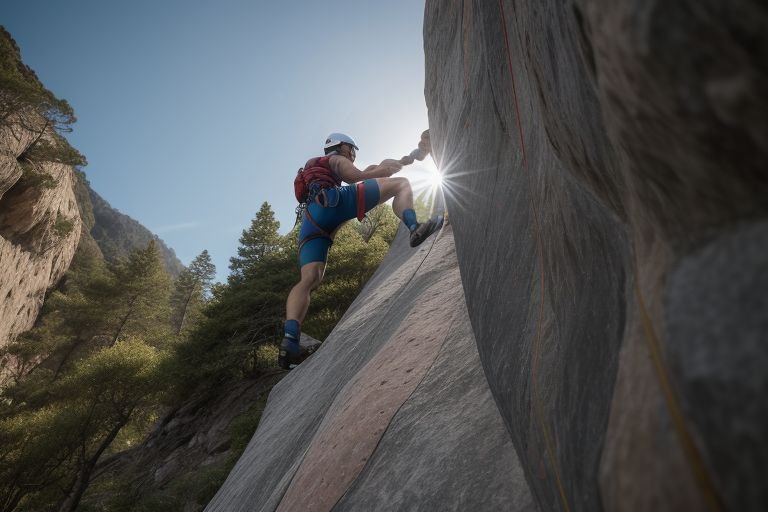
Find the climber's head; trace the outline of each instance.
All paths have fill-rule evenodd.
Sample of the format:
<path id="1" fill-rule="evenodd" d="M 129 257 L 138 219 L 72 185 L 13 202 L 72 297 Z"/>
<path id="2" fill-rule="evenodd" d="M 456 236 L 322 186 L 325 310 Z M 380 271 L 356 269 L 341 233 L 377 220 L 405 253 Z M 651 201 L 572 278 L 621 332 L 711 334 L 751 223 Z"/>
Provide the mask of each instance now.
<path id="1" fill-rule="evenodd" d="M 324 145 L 324 150 L 326 155 L 335 153 L 354 161 L 356 156 L 356 150 L 360 150 L 352 138 L 342 133 L 331 133 L 326 139 Z"/>

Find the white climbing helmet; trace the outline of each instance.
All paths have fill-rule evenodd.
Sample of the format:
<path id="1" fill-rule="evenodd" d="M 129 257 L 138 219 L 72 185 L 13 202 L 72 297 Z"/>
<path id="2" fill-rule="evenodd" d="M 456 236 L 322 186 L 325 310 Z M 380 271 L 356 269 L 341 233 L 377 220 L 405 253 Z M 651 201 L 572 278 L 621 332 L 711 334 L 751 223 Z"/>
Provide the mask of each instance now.
<path id="1" fill-rule="evenodd" d="M 326 139 L 324 145 L 324 149 L 327 155 L 329 151 L 343 143 L 349 144 L 359 151 L 359 149 L 352 138 L 345 134 L 341 133 L 330 133 Z"/>

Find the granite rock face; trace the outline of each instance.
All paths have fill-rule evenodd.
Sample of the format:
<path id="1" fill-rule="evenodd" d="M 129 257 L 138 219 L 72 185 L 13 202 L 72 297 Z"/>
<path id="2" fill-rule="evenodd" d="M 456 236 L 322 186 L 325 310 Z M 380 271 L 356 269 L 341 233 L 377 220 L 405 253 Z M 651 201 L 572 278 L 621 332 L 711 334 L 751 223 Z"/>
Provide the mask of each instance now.
<path id="1" fill-rule="evenodd" d="M 515 453 L 482 372 L 465 305 L 455 255 L 452 229 L 448 226 L 417 250 L 410 249 L 404 231 L 399 232 L 389 255 L 320 349 L 280 382 L 271 393 L 258 430 L 221 489 L 207 507 L 207 511 L 448 510 L 531 510 L 536 509 Z"/>
<path id="2" fill-rule="evenodd" d="M 75 179 L 73 167 L 55 163 L 42 163 L 37 166 L 37 175 L 46 175 L 52 186 L 41 187 L 23 176 L 22 168 L 17 159 L 37 136 L 33 132 L 7 129 L 0 132 L 0 299 L 0 347 L 5 346 L 13 336 L 32 327 L 42 305 L 45 294 L 63 275 L 72 260 L 80 237 L 82 223 L 74 192 Z"/>
<path id="3" fill-rule="evenodd" d="M 764 92 L 768 78 L 768 8 L 757 2 L 682 2 L 507 0 L 488 2 L 427 0 L 425 15 L 426 94 L 433 151 L 442 171 L 468 310 L 485 373 L 534 495 L 542 510 L 764 510 L 768 505 L 767 380 L 765 275 L 768 244 L 764 229 L 768 205 L 768 105 Z"/>

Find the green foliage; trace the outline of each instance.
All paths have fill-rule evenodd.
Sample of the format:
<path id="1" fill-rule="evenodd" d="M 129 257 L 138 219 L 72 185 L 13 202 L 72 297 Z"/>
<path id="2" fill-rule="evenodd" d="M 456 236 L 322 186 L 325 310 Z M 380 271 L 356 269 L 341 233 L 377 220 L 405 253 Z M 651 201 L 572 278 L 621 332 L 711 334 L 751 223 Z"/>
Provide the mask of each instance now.
<path id="1" fill-rule="evenodd" d="M 109 450 L 124 428 L 131 432 L 133 438 L 141 437 L 156 409 L 162 395 L 168 387 L 167 377 L 160 369 L 165 367 L 171 341 L 168 298 L 170 280 L 163 270 L 157 248 L 151 243 L 146 249 L 137 251 L 118 267 L 108 268 L 95 250 L 80 250 L 59 289 L 50 295 L 37 326 L 8 347 L 7 352 L 16 361 L 12 383 L 3 388 L 0 398 L 0 497 L 9 510 L 45 510 L 55 505 L 62 510 L 74 510 L 100 457 Z"/>
<path id="2" fill-rule="evenodd" d="M 231 449 L 235 452 L 239 454 L 243 452 L 253 436 L 259 423 L 267 401 L 266 393 L 262 398 L 251 405 L 246 412 L 234 419 L 230 427 L 231 443 Z"/>
<path id="3" fill-rule="evenodd" d="M 24 165 L 39 162 L 50 162 L 59 163 L 72 166 L 83 166 L 87 165 L 87 160 L 81 153 L 70 145 L 62 136 L 55 132 L 44 132 L 42 136 L 36 139 L 24 152 L 18 159 Z"/>
<path id="4" fill-rule="evenodd" d="M 124 336 L 139 335 L 159 346 L 166 340 L 169 333 L 168 324 L 170 313 L 169 298 L 171 282 L 163 267 L 160 254 L 156 243 L 152 240 L 145 250 L 139 250 L 132 253 L 129 258 L 115 269 L 115 280 L 117 284 L 111 297 L 111 306 L 106 316 L 108 329 L 105 333 L 110 336 L 112 345 L 120 340 Z"/>
<path id="5" fill-rule="evenodd" d="M 367 213 L 363 221 L 357 225 L 358 232 L 366 243 L 375 235 L 390 244 L 394 238 L 400 223 L 392 208 L 387 202 L 376 207 Z"/>
<path id="6" fill-rule="evenodd" d="M 131 483 L 124 480 L 125 475 L 100 478 L 94 485 L 94 493 L 99 493 L 100 497 L 97 501 L 89 496 L 84 504 L 77 511 L 82 512 L 183 512 L 190 509 L 189 504 L 197 505 L 193 510 L 201 509 L 210 501 L 226 479 L 240 455 L 239 453 L 214 464 L 189 468 L 165 488 L 142 494 Z"/>
<path id="7" fill-rule="evenodd" d="M 426 190 L 414 199 L 414 210 L 417 214 L 417 218 L 421 221 L 427 219 L 431 216 L 435 197 L 431 190 Z"/>
<path id="8" fill-rule="evenodd" d="M 57 376 L 81 352 L 89 350 L 108 337 L 105 317 L 110 307 L 110 301 L 114 288 L 118 286 L 99 254 L 85 244 L 78 248 L 69 270 L 60 284 L 58 289 L 49 294 L 35 328 L 21 335 L 5 349 L 15 363 L 9 370 L 18 385 L 5 390 L 6 393 L 15 393 L 36 379 L 46 380 Z"/>
<path id="9" fill-rule="evenodd" d="M 172 283 L 164 270 L 156 242 L 152 242 L 115 264 L 106 264 L 97 246 L 83 243 L 59 288 L 49 295 L 37 325 L 5 350 L 13 358 L 12 380 L 0 393 L 0 499 L 12 510 L 75 510 L 93 474 L 95 465 L 104 455 L 133 446 L 142 439 L 163 403 L 171 403 L 193 389 L 263 372 L 276 365 L 276 343 L 281 338 L 286 296 L 300 276 L 297 258 L 298 229 L 280 237 L 271 207 L 265 202 L 243 237 L 227 284 L 212 284 L 215 269 L 206 250 Z M 338 231 L 323 285 L 313 293 L 312 307 L 304 323 L 304 330 L 321 340 L 330 332 L 384 257 L 393 231 L 391 210 L 382 209 L 380 220 L 364 229 L 351 223 Z M 214 494 L 234 463 L 234 458 L 206 468 L 196 468 L 161 493 L 139 499 L 127 483 L 103 481 L 97 485 L 120 494 L 102 508 L 92 503 L 82 510 L 181 510 L 190 497 L 203 504 Z M 260 402 L 232 423 L 232 451 L 241 451 L 257 426 L 264 404 Z"/>
<path id="10" fill-rule="evenodd" d="M 18 502 L 36 490 L 36 495 L 26 497 L 25 508 L 31 510 L 47 508 L 44 504 L 70 502 L 84 482 L 86 485 L 96 462 L 137 408 L 152 402 L 152 397 L 157 394 L 162 376 L 158 371 L 162 354 L 136 337 L 115 345 L 99 349 L 74 364 L 70 372 L 58 380 L 49 382 L 44 392 L 46 399 L 28 403 L 13 404 L 11 414 L 4 414 L 0 426 L 3 436 L 0 457 L 4 461 L 0 468 L 0 492 L 5 502 Z"/>
<path id="11" fill-rule="evenodd" d="M 41 134 L 25 153 L 23 160 L 36 162 L 49 161 L 65 163 L 72 165 L 85 165 L 85 158 L 67 143 L 57 132 L 71 132 L 71 126 L 76 120 L 73 109 L 66 101 L 58 98 L 42 85 L 35 73 L 21 61 L 19 48 L 6 30 L 0 26 L 0 127 L 20 128 Z"/>
<path id="12" fill-rule="evenodd" d="M 59 212 L 57 212 L 57 216 L 53 228 L 53 230 L 56 236 L 61 239 L 66 238 L 70 235 L 75 226 L 74 220 L 66 216 Z"/>
<path id="13" fill-rule="evenodd" d="M 211 295 L 211 288 L 216 269 L 207 250 L 205 250 L 192 261 L 188 269 L 183 270 L 175 281 L 173 293 L 171 297 L 172 317 L 172 324 L 177 335 L 187 333 L 203 319 L 202 310 Z"/>
<path id="14" fill-rule="evenodd" d="M 188 342 L 178 346 L 177 367 L 168 370 L 180 376 L 179 382 L 219 382 L 245 375 L 253 375 L 275 366 L 276 360 L 274 346 L 281 339 L 287 295 L 300 278 L 297 253 L 298 247 L 298 227 L 282 238 L 277 233 L 269 205 L 264 204 L 240 242 L 249 246 L 238 250 L 240 256 L 257 254 L 257 257 L 240 259 L 227 284 L 215 287 L 212 292 L 212 299 L 204 311 L 205 318 L 190 335 Z M 381 224 L 370 233 L 367 243 L 352 222 L 339 230 L 329 256 L 329 263 L 323 283 L 313 292 L 311 306 L 303 325 L 303 331 L 321 340 L 328 335 L 378 266 L 388 250 L 388 237 L 393 236 L 391 208 L 382 210 Z M 252 249 L 265 247 L 269 249 L 258 253 Z M 187 388 L 187 384 L 179 386 L 182 391 Z M 260 236 L 247 236 L 256 233 Z"/>
<path id="15" fill-rule="evenodd" d="M 135 220 L 113 208 L 93 190 L 87 188 L 84 192 L 88 193 L 88 203 L 93 214 L 94 222 L 90 234 L 97 243 L 108 263 L 115 264 L 127 258 L 131 252 L 137 249 L 146 247 L 151 241 L 155 242 L 160 250 L 166 270 L 173 276 L 177 276 L 184 267 L 176 257 L 173 251 L 147 229 Z"/>
<path id="16" fill-rule="evenodd" d="M 201 507 L 209 502 L 221 486 L 236 462 L 242 454 L 257 428 L 267 401 L 267 392 L 262 398 L 255 402 L 244 412 L 233 419 L 229 429 L 231 442 L 228 456 L 213 464 L 187 468 L 162 489 L 139 493 L 132 482 L 141 481 L 140 474 L 143 468 L 134 466 L 122 471 L 119 475 L 109 474 L 94 483 L 94 487 L 86 498 L 86 502 L 78 510 L 85 512 L 183 511 L 193 502 Z"/>
<path id="17" fill-rule="evenodd" d="M 278 231 L 280 224 L 274 217 L 274 213 L 269 203 L 264 202 L 251 223 L 249 229 L 244 230 L 239 241 L 240 245 L 237 250 L 238 256 L 230 258 L 231 279 L 237 279 L 242 278 L 248 269 L 252 268 L 268 255 L 279 249 L 280 245 L 280 236 Z"/>
<path id="18" fill-rule="evenodd" d="M 217 381 L 259 372 L 267 366 L 258 348 L 265 343 L 274 342 L 279 336 L 284 313 L 284 307 L 288 292 L 299 276 L 295 253 L 286 248 L 295 244 L 295 238 L 287 237 L 281 241 L 281 247 L 266 255 L 251 267 L 244 268 L 241 276 L 213 289 L 211 300 L 204 310 L 204 318 L 192 332 L 187 342 L 178 347 L 178 360 L 180 368 L 171 371 L 178 371 L 191 381 Z"/>
<path id="19" fill-rule="evenodd" d="M 28 164 L 26 165 L 22 165 L 22 174 L 18 183 L 22 188 L 51 189 L 56 188 L 58 181 L 48 173 L 43 170 L 37 165 Z"/>

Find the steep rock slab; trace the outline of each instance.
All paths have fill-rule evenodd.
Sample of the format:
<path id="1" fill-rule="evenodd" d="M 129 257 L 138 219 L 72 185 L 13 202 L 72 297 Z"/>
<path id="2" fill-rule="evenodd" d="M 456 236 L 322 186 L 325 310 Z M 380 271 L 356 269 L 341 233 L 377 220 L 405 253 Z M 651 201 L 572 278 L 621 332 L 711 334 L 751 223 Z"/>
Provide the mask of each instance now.
<path id="1" fill-rule="evenodd" d="M 520 503 L 523 511 L 531 506 L 530 495 L 482 374 L 469 330 L 455 258 L 452 233 L 449 226 L 435 239 L 415 250 L 409 248 L 401 231 L 388 257 L 322 347 L 274 388 L 254 439 L 207 510 L 313 510 L 350 509 L 374 503 L 377 510 L 402 510 L 403 506 L 455 510 L 468 507 L 495 511 L 499 503 Z M 463 417 L 463 423 L 438 423 L 428 419 L 453 419 Z M 470 444 L 447 444 L 446 435 Z M 379 482 L 387 480 L 393 492 L 385 491 Z"/>
<path id="2" fill-rule="evenodd" d="M 428 292 L 416 297 L 414 306 L 404 319 L 400 328 L 381 349 L 349 382 L 337 397 L 316 434 L 277 510 L 282 511 L 302 510 L 311 511 L 331 510 L 367 463 L 395 414 L 416 388 L 432 365 L 453 323 L 452 313 L 457 306 L 448 293 L 459 284 L 457 270 L 453 279 L 445 278 L 429 288 Z M 442 314 L 443 307 L 450 315 Z"/>
<path id="3" fill-rule="evenodd" d="M 618 210 L 605 207 L 600 196 L 587 190 L 582 183 L 607 181 L 613 184 L 600 190 L 614 204 L 616 183 L 597 174 L 570 175 L 551 143 L 540 113 L 535 76 L 529 76 L 525 54 L 548 46 L 537 38 L 557 40 L 570 31 L 568 23 L 523 35 L 511 31 L 516 28 L 511 2 L 507 2 L 509 38 L 505 36 L 504 13 L 497 2 L 427 2 L 425 22 L 426 90 L 434 149 L 445 180 L 446 201 L 456 233 L 458 257 L 470 316 L 488 381 L 517 448 L 531 488 L 543 510 L 600 510 L 600 494 L 596 480 L 617 367 L 618 352 L 624 327 L 625 241 Z M 540 73 L 560 73 L 560 80 L 544 82 L 564 91 L 573 83 L 575 98 L 551 99 L 564 105 L 552 118 L 563 120 L 560 133 L 601 133 L 601 120 L 585 106 L 582 97 L 587 94 L 575 49 L 562 44 L 549 50 L 565 52 Z M 609 151 L 601 137 L 562 144 L 562 151 L 578 161 L 600 161 Z M 536 14 L 544 24 L 558 18 L 558 8 Z"/>
<path id="4" fill-rule="evenodd" d="M 768 104 L 765 100 L 768 10 L 757 1 L 690 3 L 579 1 L 427 2 L 425 19 L 426 91 L 433 147 L 447 181 L 447 201 L 456 231 L 458 256 L 470 314 L 488 379 L 542 508 L 557 510 L 636 510 L 765 509 L 768 414 L 763 406 L 768 345 L 754 342 L 768 314 L 758 292 L 765 270 L 766 240 L 760 227 L 767 216 Z"/>
<path id="5" fill-rule="evenodd" d="M 462 304 L 452 322 L 450 332 L 433 364 L 419 385 L 397 413 L 365 468 L 334 509 L 338 511 L 380 510 L 383 502 L 389 510 L 433 510 L 438 506 L 443 510 L 497 510 L 528 511 L 536 508 L 509 438 L 499 445 L 499 433 L 504 427 L 481 368 L 465 305 Z"/>

